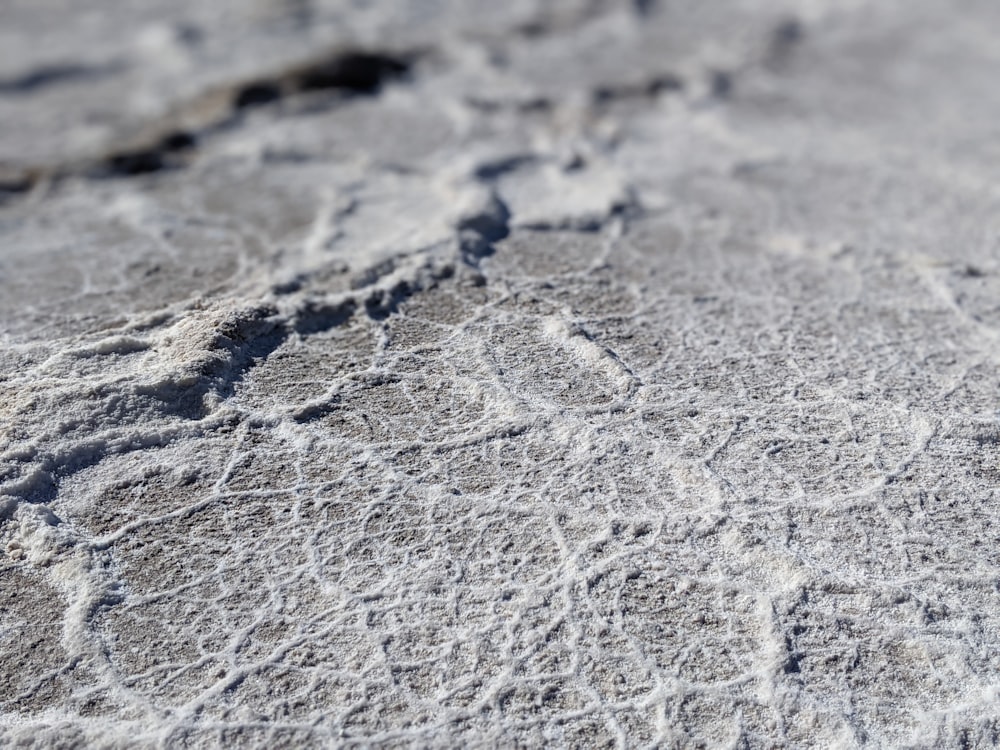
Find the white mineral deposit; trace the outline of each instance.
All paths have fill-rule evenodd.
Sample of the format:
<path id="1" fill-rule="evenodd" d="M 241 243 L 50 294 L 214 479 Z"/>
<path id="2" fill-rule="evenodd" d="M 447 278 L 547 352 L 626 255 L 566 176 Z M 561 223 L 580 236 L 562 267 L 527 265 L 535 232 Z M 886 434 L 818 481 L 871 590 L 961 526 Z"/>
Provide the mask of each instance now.
<path id="1" fill-rule="evenodd" d="M 5 0 L 0 6 L 0 746 L 14 748 L 775 748 L 986 748 L 1000 745 L 1000 11 L 996 0 Z"/>

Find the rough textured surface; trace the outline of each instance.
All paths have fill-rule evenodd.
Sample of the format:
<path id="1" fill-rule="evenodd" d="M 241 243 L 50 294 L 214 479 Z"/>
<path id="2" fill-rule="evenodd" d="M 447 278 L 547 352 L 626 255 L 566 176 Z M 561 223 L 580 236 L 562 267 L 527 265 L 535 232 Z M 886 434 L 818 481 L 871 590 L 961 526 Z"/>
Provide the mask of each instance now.
<path id="1" fill-rule="evenodd" d="M 0 621 L 0 742 L 10 747 L 429 746 L 991 747 L 1000 742 L 1000 345 L 998 7 L 993 0 L 513 1 L 119 3 L 18 0 L 0 8 Z"/>

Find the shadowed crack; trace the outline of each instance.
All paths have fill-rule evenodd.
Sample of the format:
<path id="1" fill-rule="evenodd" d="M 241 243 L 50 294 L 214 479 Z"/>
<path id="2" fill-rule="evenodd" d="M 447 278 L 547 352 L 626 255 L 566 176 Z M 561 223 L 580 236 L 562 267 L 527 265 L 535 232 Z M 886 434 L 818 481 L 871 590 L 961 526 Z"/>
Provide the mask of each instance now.
<path id="1" fill-rule="evenodd" d="M 197 144 L 196 136 L 183 131 L 176 131 L 165 135 L 157 143 L 150 147 L 123 151 L 108 156 L 96 172 L 98 176 L 106 176 L 125 177 L 149 173 L 183 166 L 192 156 Z"/>
<path id="2" fill-rule="evenodd" d="M 0 176 L 0 200 L 28 191 L 39 182 L 77 176 L 96 178 L 130 177 L 183 167 L 191 161 L 203 136 L 237 123 L 243 110 L 276 102 L 290 96 L 323 92 L 336 92 L 350 96 L 376 96 L 386 82 L 403 78 L 420 55 L 415 51 L 397 53 L 351 49 L 341 50 L 264 75 L 231 83 L 209 91 L 180 104 L 162 118 L 141 127 L 130 136 L 122 136 L 117 140 L 124 143 L 94 156 L 62 163 L 12 170 Z M 58 67 L 37 71 L 29 76 L 0 83 L 0 91 L 24 91 L 67 79 L 96 73 Z"/>
<path id="3" fill-rule="evenodd" d="M 418 276 L 411 280 L 405 279 L 398 281 L 389 288 L 375 289 L 368 293 L 363 302 L 365 311 L 370 318 L 377 321 L 382 321 L 398 311 L 400 305 L 415 294 L 432 287 L 439 281 L 450 278 L 455 274 L 455 267 L 450 264 L 446 264 L 436 268 L 428 269 L 427 273 Z"/>
<path id="4" fill-rule="evenodd" d="M 279 74 L 248 81 L 234 88 L 232 104 L 234 110 L 272 103 L 284 97 L 300 93 L 323 91 L 336 91 L 358 95 L 373 95 L 378 93 L 384 83 L 401 77 L 410 70 L 414 55 L 394 55 L 383 53 L 363 51 L 349 51 L 313 61 L 284 71 Z"/>
<path id="5" fill-rule="evenodd" d="M 96 78 L 112 74 L 120 69 L 120 64 L 112 64 L 93 66 L 74 64 L 54 64 L 42 66 L 15 77 L 0 79 L 0 94 L 7 95 L 31 94 L 40 89 L 64 84 L 89 81 Z"/>
<path id="6" fill-rule="evenodd" d="M 364 52 L 351 52 L 311 64 L 293 72 L 290 78 L 291 85 L 297 91 L 340 90 L 360 94 L 376 94 L 384 83 L 409 73 L 412 61 L 406 56 L 394 56 L 382 53 Z"/>
<path id="7" fill-rule="evenodd" d="M 352 95 L 376 95 L 386 81 L 401 77 L 409 71 L 415 56 L 411 54 L 396 55 L 364 51 L 346 51 L 298 65 L 273 75 L 257 78 L 227 87 L 229 104 L 220 114 L 207 120 L 198 130 L 203 134 L 233 123 L 241 110 L 273 103 L 292 95 L 323 91 L 337 91 Z M 197 145 L 199 133 L 176 129 L 168 129 L 164 132 L 152 131 L 152 135 L 133 147 L 105 155 L 91 172 L 91 176 L 126 177 L 184 166 L 190 159 Z"/>
<path id="8" fill-rule="evenodd" d="M 653 97 L 661 93 L 682 91 L 685 86 L 684 82 L 679 76 L 669 73 L 664 73 L 634 84 L 626 84 L 614 86 L 600 86 L 593 90 L 592 97 L 595 104 L 604 104 L 625 99 L 639 99 Z"/>
<path id="9" fill-rule="evenodd" d="M 357 309 L 357 302 L 351 298 L 337 303 L 330 303 L 310 300 L 304 303 L 295 319 L 293 326 L 295 331 L 301 335 L 306 335 L 324 332 L 336 327 L 343 325 L 349 321 Z"/>
<path id="10" fill-rule="evenodd" d="M 36 178 L 30 175 L 18 176 L 11 176 L 7 177 L 0 175 L 0 205 L 18 196 L 30 191 L 34 185 Z"/>
<path id="11" fill-rule="evenodd" d="M 243 111 L 277 103 L 289 97 L 325 92 L 349 96 L 376 96 L 386 83 L 407 77 L 414 65 L 428 51 L 402 50 L 341 49 L 278 70 L 220 86 L 179 104 L 167 115 L 117 139 L 121 144 L 93 156 L 56 164 L 17 167 L 0 172 L 0 204 L 30 191 L 38 182 L 55 181 L 68 177 L 113 178 L 140 176 L 187 166 L 196 154 L 200 140 L 211 133 L 240 123 Z M 774 27 L 760 56 L 737 69 L 706 71 L 710 96 L 723 101 L 734 93 L 740 77 L 756 68 L 776 70 L 785 65 L 804 38 L 803 25 L 795 18 L 786 18 Z M 663 72 L 634 83 L 598 86 L 589 93 L 593 104 L 599 106 L 686 90 L 687 82 L 675 73 Z M 89 67 L 54 65 L 0 82 L 0 93 L 16 93 L 113 72 L 116 66 Z M 529 24 L 524 30 L 528 36 L 551 34 L 564 26 L 566 20 L 546 19 Z M 482 166 L 479 178 L 492 179 L 521 166 L 519 157 L 510 162 Z M 545 98 L 515 105 L 519 112 L 547 112 L 554 104 Z M 510 104 L 472 97 L 467 103 L 478 110 L 491 111 Z M 639 16 L 649 15 L 657 7 L 655 2 L 635 2 L 634 9 Z"/>

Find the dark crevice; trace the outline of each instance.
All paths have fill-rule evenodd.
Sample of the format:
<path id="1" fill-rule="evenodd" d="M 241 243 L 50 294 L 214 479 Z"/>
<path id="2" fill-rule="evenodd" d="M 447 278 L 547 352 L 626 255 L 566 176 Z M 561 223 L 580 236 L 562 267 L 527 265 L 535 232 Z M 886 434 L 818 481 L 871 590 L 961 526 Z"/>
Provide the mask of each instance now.
<path id="1" fill-rule="evenodd" d="M 110 64 L 99 66 L 92 66 L 68 64 L 54 64 L 40 67 L 19 76 L 0 80 L 0 94 L 24 94 L 33 93 L 40 89 L 58 85 L 88 81 L 112 74 L 121 68 L 120 64 Z"/>
<path id="2" fill-rule="evenodd" d="M 37 181 L 27 176 L 14 178 L 6 179 L 0 178 L 0 205 L 16 197 L 31 191 Z"/>
<path id="3" fill-rule="evenodd" d="M 988 275 L 988 273 L 982 269 L 972 264 L 967 264 L 955 273 L 959 276 L 967 278 L 982 278 Z"/>
<path id="4" fill-rule="evenodd" d="M 250 370 L 266 361 L 288 338 L 293 329 L 300 332 L 317 332 L 345 324 L 355 311 L 356 302 L 349 300 L 339 305 L 306 304 L 292 326 L 282 320 L 274 307 L 262 305 L 233 313 L 217 324 L 213 337 L 205 346 L 207 356 L 191 385 L 188 372 L 174 382 L 135 386 L 128 394 L 129 400 L 138 398 L 147 404 L 149 417 L 174 416 L 193 421 L 206 419 L 213 411 L 212 402 L 205 398 L 211 394 L 223 399 L 230 398 Z M 115 444 L 102 439 L 78 443 L 62 453 L 41 457 L 30 474 L 15 487 L 18 498 L 31 503 L 49 503 L 57 498 L 62 481 L 102 461 L 108 456 L 163 446 L 173 439 L 170 431 L 154 429 L 126 443 Z M 107 409 L 113 409 L 124 394 L 111 387 L 93 395 L 108 401 Z M 0 472 L 0 482 L 17 481 L 15 471 Z M 237 423 L 242 417 L 233 413 L 220 427 Z"/>
<path id="5" fill-rule="evenodd" d="M 550 99 L 541 96 L 521 100 L 489 99 L 478 96 L 469 96 L 464 99 L 466 105 L 477 111 L 488 114 L 504 111 L 510 111 L 525 115 L 536 114 L 543 114 L 551 111 L 554 105 Z"/>
<path id="6" fill-rule="evenodd" d="M 434 287 L 439 281 L 451 278 L 455 275 L 455 267 L 449 263 L 430 270 L 421 278 L 413 280 L 401 280 L 390 287 L 371 291 L 363 300 L 363 308 L 370 319 L 381 321 L 398 312 L 400 305 L 408 299 L 423 291 Z"/>
<path id="7" fill-rule="evenodd" d="M 480 272 L 480 260 L 495 254 L 495 244 L 508 237 L 511 230 L 510 226 L 511 214 L 509 208 L 498 195 L 493 194 L 487 205 L 481 210 L 462 218 L 457 225 L 460 255 L 464 264 L 476 272 L 473 278 L 477 285 L 485 282 L 485 278 Z"/>
<path id="8" fill-rule="evenodd" d="M 325 332 L 345 324 L 350 320 L 357 308 L 357 303 L 352 299 L 335 304 L 308 301 L 296 315 L 294 326 L 295 331 L 301 335 L 308 335 Z"/>
<path id="9" fill-rule="evenodd" d="M 791 639 L 787 637 L 785 639 L 785 648 L 787 653 L 787 657 L 782 667 L 783 674 L 789 675 L 801 673 L 801 654 L 796 651 Z"/>
<path id="10" fill-rule="evenodd" d="M 287 280 L 274 283 L 271 288 L 271 293 L 282 296 L 292 294 L 302 289 L 307 279 L 305 274 L 299 273 L 292 278 Z"/>
<path id="11" fill-rule="evenodd" d="M 637 99 L 654 97 L 664 92 L 675 92 L 682 91 L 685 87 L 684 81 L 680 77 L 670 73 L 655 76 L 644 82 L 630 84 L 602 86 L 595 89 L 592 94 L 593 101 L 598 104 L 606 104 L 625 99 Z"/>
<path id="12" fill-rule="evenodd" d="M 414 294 L 417 290 L 408 281 L 404 280 L 399 282 L 387 290 L 378 290 L 370 294 L 364 301 L 365 310 L 369 317 L 377 321 L 382 321 L 398 311 L 399 305 Z"/>
<path id="13" fill-rule="evenodd" d="M 1000 445 L 1000 432 L 984 432 L 974 436 L 973 439 L 979 447 Z"/>
<path id="14" fill-rule="evenodd" d="M 57 499 L 61 482 L 80 472 L 98 464 L 110 455 L 118 455 L 165 446 L 171 439 L 169 432 L 154 430 L 126 442 L 113 443 L 103 440 L 95 440 L 88 443 L 79 443 L 60 453 L 46 455 L 37 462 L 28 476 L 18 483 L 15 495 L 20 501 L 43 505 L 51 503 Z M 59 519 L 54 517 L 50 525 L 58 525 Z"/>
<path id="15" fill-rule="evenodd" d="M 547 232 L 578 232 L 588 234 L 596 233 L 602 230 L 605 223 L 603 219 L 594 217 L 566 219 L 552 222 L 531 222 L 523 224 L 521 228 L 527 231 L 542 233 Z"/>
<path id="16" fill-rule="evenodd" d="M 783 672 L 787 675 L 801 673 L 800 657 L 796 654 L 790 654 L 783 667 Z"/>
<path id="17" fill-rule="evenodd" d="M 197 145 L 197 139 L 193 134 L 183 131 L 175 131 L 167 134 L 161 139 L 160 144 L 161 149 L 168 152 L 175 152 L 193 148 Z"/>
<path id="18" fill-rule="evenodd" d="M 76 175 L 92 178 L 115 178 L 140 176 L 187 166 L 194 157 L 201 136 L 240 124 L 242 110 L 278 102 L 290 96 L 320 92 L 340 92 L 348 96 L 376 95 L 385 83 L 400 78 L 409 72 L 418 55 L 415 51 L 399 54 L 351 50 L 319 58 L 270 75 L 245 81 L 206 92 L 178 106 L 160 122 L 151 123 L 127 140 L 128 146 L 114 148 L 102 154 L 66 163 L 13 169 L 9 174 L 0 174 L 0 202 L 28 191 L 42 179 L 59 180 Z M 0 82 L 0 91 L 24 91 L 65 80 L 104 73 L 106 69 L 74 69 L 57 66 L 14 79 Z M 187 127 L 177 128 L 182 121 Z"/>
<path id="19" fill-rule="evenodd" d="M 509 222 L 511 215 L 507 206 L 499 198 L 494 197 L 487 209 L 468 216 L 460 220 L 457 227 L 461 234 L 471 233 L 476 235 L 488 244 L 492 244 L 505 238 L 509 235 Z"/>
<path id="20" fill-rule="evenodd" d="M 241 381 L 248 370 L 264 361 L 287 339 L 288 331 L 276 316 L 277 310 L 265 305 L 233 316 L 219 325 L 210 349 L 222 355 L 216 363 L 203 368 L 202 372 L 208 379 L 205 383 L 205 391 L 213 390 L 224 398 L 231 396 L 237 384 Z"/>
<path id="21" fill-rule="evenodd" d="M 400 77 L 410 70 L 413 56 L 394 56 L 381 53 L 350 51 L 291 68 L 278 75 L 247 81 L 232 88 L 230 109 L 216 120 L 204 124 L 200 131 L 204 133 L 236 123 L 238 112 L 251 108 L 271 104 L 291 95 L 322 91 L 339 91 L 354 95 L 375 95 L 386 81 Z M 108 154 L 89 170 L 88 175 L 98 177 L 130 177 L 183 167 L 189 162 L 197 145 L 198 133 L 175 130 L 155 138 L 153 142 Z"/>
<path id="22" fill-rule="evenodd" d="M 396 262 L 393 258 L 389 258 L 361 272 L 350 281 L 350 286 L 352 290 L 362 289 L 373 285 L 383 278 L 392 273 L 396 268 Z"/>
<path id="23" fill-rule="evenodd" d="M 302 93 L 325 91 L 336 91 L 356 95 L 373 95 L 378 93 L 384 83 L 402 77 L 410 71 L 414 55 L 400 55 L 363 51 L 349 51 L 318 60 L 289 69 L 279 75 L 248 81 L 235 88 L 232 101 L 233 109 L 238 110 L 273 103 L 287 96 Z"/>
<path id="24" fill-rule="evenodd" d="M 165 167 L 165 161 L 161 153 L 153 149 L 141 151 L 127 152 L 113 155 L 107 158 L 102 166 L 105 173 L 109 176 L 134 176 L 159 171 Z"/>
<path id="25" fill-rule="evenodd" d="M 298 91 L 342 90 L 360 94 L 373 94 L 378 92 L 384 82 L 400 77 L 409 71 L 411 64 L 410 60 L 378 53 L 364 52 L 352 52 L 347 54 L 337 56 L 302 68 L 292 74 L 293 88 Z"/>
<path id="26" fill-rule="evenodd" d="M 476 168 L 474 174 L 474 178 L 484 181 L 490 181 L 495 180 L 504 175 L 534 162 L 538 159 L 533 155 L 527 155 L 521 154 L 483 163 Z"/>
<path id="27" fill-rule="evenodd" d="M 473 268 L 479 268 L 479 261 L 483 258 L 489 257 L 495 253 L 495 246 L 491 243 L 485 240 L 482 236 L 471 233 L 460 238 L 460 246 L 461 256 L 465 264 Z"/>
<path id="28" fill-rule="evenodd" d="M 222 398 L 230 398 L 248 371 L 268 358 L 288 337 L 289 329 L 279 318 L 275 309 L 265 304 L 254 308 L 233 313 L 218 324 L 213 337 L 206 347 L 209 356 L 197 371 L 198 377 L 194 384 L 157 385 L 151 388 L 139 387 L 136 395 L 152 397 L 157 402 L 159 412 L 193 420 L 205 419 L 212 410 L 205 397 L 212 393 Z"/>
<path id="29" fill-rule="evenodd" d="M 144 148 L 128 149 L 110 154 L 91 172 L 91 176 L 104 177 L 130 177 L 184 166 L 192 155 L 197 143 L 196 136 L 185 131 L 174 131 L 162 136 L 156 143 Z"/>
<path id="30" fill-rule="evenodd" d="M 237 110 L 272 103 L 282 97 L 282 89 L 277 83 L 266 81 L 257 81 L 247 84 L 235 90 L 233 97 L 233 108 Z"/>
<path id="31" fill-rule="evenodd" d="M 384 83 L 409 73 L 415 54 L 398 55 L 361 51 L 348 51 L 290 68 L 278 74 L 246 81 L 231 88 L 229 109 L 201 126 L 198 132 L 174 130 L 158 137 L 151 144 L 111 154 L 102 159 L 95 171 L 101 176 L 129 177 L 185 166 L 196 148 L 199 135 L 239 123 L 238 115 L 243 110 L 275 103 L 291 95 L 323 91 L 338 91 L 353 95 L 375 95 Z"/>

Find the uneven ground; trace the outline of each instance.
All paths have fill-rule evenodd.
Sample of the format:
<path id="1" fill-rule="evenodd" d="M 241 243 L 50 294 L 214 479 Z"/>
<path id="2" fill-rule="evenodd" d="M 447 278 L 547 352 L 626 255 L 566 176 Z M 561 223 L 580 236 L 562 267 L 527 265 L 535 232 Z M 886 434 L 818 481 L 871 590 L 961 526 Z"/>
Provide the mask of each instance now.
<path id="1" fill-rule="evenodd" d="M 990 747 L 1000 743 L 1000 51 L 1000 7 L 992 0 L 464 1 L 126 2 L 9 0 L 0 11 L 0 745 L 15 747 L 619 746 L 624 747 Z"/>

